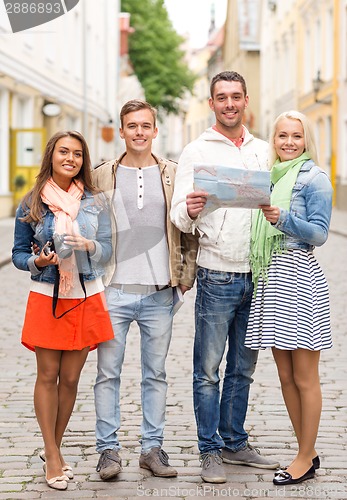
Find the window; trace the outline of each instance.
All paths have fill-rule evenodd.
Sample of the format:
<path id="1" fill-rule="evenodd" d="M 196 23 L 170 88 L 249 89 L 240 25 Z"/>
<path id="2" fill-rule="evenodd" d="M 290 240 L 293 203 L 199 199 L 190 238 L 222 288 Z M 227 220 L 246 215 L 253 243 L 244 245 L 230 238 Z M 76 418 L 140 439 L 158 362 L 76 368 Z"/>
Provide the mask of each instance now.
<path id="1" fill-rule="evenodd" d="M 330 178 L 331 176 L 331 169 L 332 147 L 332 129 L 331 116 L 327 116 L 325 122 L 325 157 L 321 159 L 325 162 L 324 163 L 323 167 L 329 176 Z"/>
<path id="2" fill-rule="evenodd" d="M 322 34 L 321 23 L 319 19 L 317 19 L 315 24 L 314 39 L 313 55 L 314 61 L 314 65 L 313 67 L 314 73 L 313 77 L 317 75 L 318 70 L 322 70 L 322 58 L 323 54 L 322 47 Z"/>
<path id="3" fill-rule="evenodd" d="M 333 58 L 334 60 L 333 53 L 334 49 L 333 48 L 333 40 L 334 36 L 333 29 L 333 12 L 330 8 L 327 13 L 326 34 L 324 48 L 325 46 L 325 79 L 330 81 L 333 77 Z"/>
<path id="4" fill-rule="evenodd" d="M 27 97 L 16 95 L 13 100 L 13 120 L 12 127 L 17 128 L 32 128 L 33 124 L 33 99 Z"/>
<path id="5" fill-rule="evenodd" d="M 312 73 L 312 67 L 311 44 L 311 34 L 309 29 L 306 29 L 304 37 L 304 90 L 306 93 L 310 91 L 312 84 L 312 80 L 314 77 Z"/>
<path id="6" fill-rule="evenodd" d="M 0 194 L 8 194 L 9 190 L 9 126 L 8 111 L 9 101 L 8 90 L 0 90 L 0 167 Z"/>

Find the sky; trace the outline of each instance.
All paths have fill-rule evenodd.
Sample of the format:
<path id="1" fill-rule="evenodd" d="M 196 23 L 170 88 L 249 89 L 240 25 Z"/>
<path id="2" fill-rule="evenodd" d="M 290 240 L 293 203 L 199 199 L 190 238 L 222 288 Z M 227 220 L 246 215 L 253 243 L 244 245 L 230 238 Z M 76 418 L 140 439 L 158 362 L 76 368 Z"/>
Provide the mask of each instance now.
<path id="1" fill-rule="evenodd" d="M 223 25 L 226 17 L 227 0 L 166 0 L 164 2 L 174 27 L 177 32 L 182 35 L 189 33 L 191 46 L 194 48 L 201 48 L 205 46 L 208 40 L 208 32 L 210 25 L 211 6 L 213 2 L 215 6 L 216 28 L 218 29 Z"/>

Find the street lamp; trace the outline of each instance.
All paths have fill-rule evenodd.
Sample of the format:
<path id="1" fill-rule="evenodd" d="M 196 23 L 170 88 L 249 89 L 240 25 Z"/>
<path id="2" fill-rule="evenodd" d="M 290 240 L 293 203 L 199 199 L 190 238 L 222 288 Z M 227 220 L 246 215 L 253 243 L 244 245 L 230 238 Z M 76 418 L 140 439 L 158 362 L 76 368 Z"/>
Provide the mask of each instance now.
<path id="1" fill-rule="evenodd" d="M 273 12 L 275 12 L 277 8 L 277 1 L 275 0 L 268 0 L 268 8 Z"/>
<path id="2" fill-rule="evenodd" d="M 320 74 L 320 70 L 317 70 L 317 72 L 316 77 L 312 80 L 313 85 L 313 89 L 314 99 L 316 103 L 325 104 L 331 104 L 332 100 L 331 98 L 323 99 L 318 99 L 318 95 L 321 89 L 324 82 L 321 78 Z"/>
<path id="3" fill-rule="evenodd" d="M 42 112 L 45 116 L 50 117 L 56 117 L 60 115 L 61 113 L 61 106 L 58 104 L 53 102 L 45 101 L 43 106 L 42 108 Z"/>

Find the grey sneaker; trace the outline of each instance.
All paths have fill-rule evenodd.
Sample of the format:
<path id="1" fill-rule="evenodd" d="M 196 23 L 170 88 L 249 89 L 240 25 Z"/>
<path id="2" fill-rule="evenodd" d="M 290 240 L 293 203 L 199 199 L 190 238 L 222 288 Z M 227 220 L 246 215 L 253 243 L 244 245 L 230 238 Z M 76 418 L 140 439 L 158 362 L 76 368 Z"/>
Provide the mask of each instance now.
<path id="1" fill-rule="evenodd" d="M 248 466 L 266 469 L 275 469 L 280 466 L 279 462 L 272 459 L 265 458 L 260 455 L 260 451 L 247 443 L 247 445 L 244 449 L 234 452 L 226 448 L 222 448 L 222 458 L 223 462 L 230 464 L 237 465 L 246 465 Z"/>
<path id="2" fill-rule="evenodd" d="M 146 469 L 151 470 L 154 476 L 163 477 L 176 477 L 178 474 L 177 470 L 172 467 L 168 462 L 169 458 L 166 452 L 159 447 L 153 447 L 148 453 L 144 453 L 140 455 L 139 462 L 139 466 Z"/>
<path id="3" fill-rule="evenodd" d="M 225 483 L 227 479 L 224 469 L 221 456 L 215 452 L 209 452 L 201 455 L 200 461 L 202 466 L 201 477 L 205 482 L 212 483 Z"/>
<path id="4" fill-rule="evenodd" d="M 108 480 L 113 478 L 119 474 L 122 470 L 121 459 L 117 450 L 113 449 L 109 449 L 102 451 L 96 469 L 97 472 L 99 472 L 100 478 L 103 480 Z"/>

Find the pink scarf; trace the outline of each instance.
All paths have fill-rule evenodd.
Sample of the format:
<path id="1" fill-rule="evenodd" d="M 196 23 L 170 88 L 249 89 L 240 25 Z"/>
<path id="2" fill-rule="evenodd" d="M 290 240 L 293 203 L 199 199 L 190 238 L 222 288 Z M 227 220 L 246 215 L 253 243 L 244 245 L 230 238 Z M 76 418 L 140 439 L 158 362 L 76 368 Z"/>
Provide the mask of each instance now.
<path id="1" fill-rule="evenodd" d="M 73 223 L 78 214 L 80 206 L 80 201 L 84 192 L 84 187 L 82 182 L 78 180 L 71 183 L 67 192 L 62 189 L 50 178 L 46 183 L 41 192 L 41 198 L 44 203 L 48 205 L 49 209 L 54 213 L 55 219 L 55 232 L 60 235 L 65 234 L 71 235 L 78 233 L 78 228 L 74 228 Z M 71 257 L 64 259 L 59 259 L 59 265 L 60 279 L 59 292 L 63 295 L 67 294 L 74 284 L 74 269 L 76 269 L 76 259 L 73 251 Z"/>

